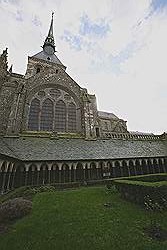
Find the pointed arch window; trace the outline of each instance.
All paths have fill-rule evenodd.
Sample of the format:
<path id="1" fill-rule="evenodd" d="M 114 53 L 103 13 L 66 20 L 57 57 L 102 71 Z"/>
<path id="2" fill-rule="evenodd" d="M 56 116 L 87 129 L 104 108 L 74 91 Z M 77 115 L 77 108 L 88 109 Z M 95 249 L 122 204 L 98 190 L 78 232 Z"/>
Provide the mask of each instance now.
<path id="1" fill-rule="evenodd" d="M 30 106 L 28 108 L 27 129 L 33 131 L 53 131 L 63 133 L 67 132 L 72 133 L 81 132 L 81 111 L 78 107 L 74 98 L 70 93 L 58 88 L 47 88 L 45 89 L 41 89 L 36 92 L 33 98 L 30 102 Z"/>
<path id="2" fill-rule="evenodd" d="M 66 107 L 65 103 L 61 100 L 59 101 L 58 101 L 55 107 L 55 130 L 59 132 L 65 132 L 66 130 Z"/>
<path id="3" fill-rule="evenodd" d="M 52 131 L 53 129 L 53 118 L 54 114 L 53 107 L 53 103 L 50 99 L 46 99 L 43 103 L 42 105 L 41 116 L 40 126 L 40 130 L 45 131 Z"/>
<path id="4" fill-rule="evenodd" d="M 68 107 L 68 131 L 71 132 L 76 132 L 76 105 L 74 103 L 70 103 Z"/>
<path id="5" fill-rule="evenodd" d="M 39 128 L 39 119 L 40 105 L 40 101 L 36 98 L 34 99 L 33 99 L 31 103 L 30 108 L 28 123 L 28 129 L 33 130 L 38 130 Z"/>

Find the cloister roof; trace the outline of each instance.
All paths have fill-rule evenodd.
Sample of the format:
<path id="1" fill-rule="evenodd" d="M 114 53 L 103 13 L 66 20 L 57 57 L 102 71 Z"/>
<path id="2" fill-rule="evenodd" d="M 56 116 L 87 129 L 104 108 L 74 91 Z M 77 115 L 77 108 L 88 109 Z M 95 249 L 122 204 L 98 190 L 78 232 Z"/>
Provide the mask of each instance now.
<path id="1" fill-rule="evenodd" d="M 0 138 L 0 154 L 1 154 L 15 158 L 25 161 L 29 161 L 68 160 L 76 160 L 111 159 L 145 157 L 154 157 L 167 156 L 167 141 L 153 141 L 131 140 L 123 140 L 109 139 L 103 140 L 101 139 L 97 140 L 71 139 L 56 139 L 28 137 L 25 138 L 21 137 L 19 138 Z"/>

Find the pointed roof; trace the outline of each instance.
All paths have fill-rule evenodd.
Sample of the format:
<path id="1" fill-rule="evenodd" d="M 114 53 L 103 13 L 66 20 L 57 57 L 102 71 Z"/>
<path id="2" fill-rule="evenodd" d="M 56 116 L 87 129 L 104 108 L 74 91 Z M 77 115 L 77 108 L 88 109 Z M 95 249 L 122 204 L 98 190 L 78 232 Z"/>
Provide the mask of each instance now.
<path id="1" fill-rule="evenodd" d="M 45 48 L 45 46 L 51 46 L 54 50 L 55 53 L 55 45 L 53 33 L 53 18 L 54 12 L 52 12 L 52 17 L 50 26 L 49 30 L 48 35 L 45 40 L 43 47 L 44 50 Z"/>
<path id="2" fill-rule="evenodd" d="M 38 53 L 33 56 L 35 58 L 44 60 L 48 62 L 50 62 L 61 65 L 62 66 L 65 68 L 66 68 L 61 62 L 55 54 L 56 50 L 55 49 L 55 43 L 53 33 L 53 17 L 54 13 L 52 11 L 52 15 L 51 22 L 48 34 L 44 42 L 44 45 L 42 46 L 43 50 L 42 51 Z"/>

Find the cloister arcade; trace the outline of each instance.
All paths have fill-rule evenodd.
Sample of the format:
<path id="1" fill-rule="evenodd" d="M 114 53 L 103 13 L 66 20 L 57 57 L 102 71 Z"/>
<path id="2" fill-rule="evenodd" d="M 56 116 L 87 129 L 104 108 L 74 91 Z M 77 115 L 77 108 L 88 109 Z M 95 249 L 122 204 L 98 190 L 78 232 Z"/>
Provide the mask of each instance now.
<path id="1" fill-rule="evenodd" d="M 10 161 L 4 160 L 0 160 L 0 189 L 1 193 L 8 191 L 21 186 L 25 186 L 29 185 L 32 186 L 56 183 L 81 182 L 93 180 L 98 180 L 106 178 L 112 178 L 119 177 L 140 175 L 154 173 L 160 173 L 167 172 L 167 158 L 141 158 L 133 159 L 111 160 L 82 161 L 52 162 L 35 162 L 27 163 Z"/>

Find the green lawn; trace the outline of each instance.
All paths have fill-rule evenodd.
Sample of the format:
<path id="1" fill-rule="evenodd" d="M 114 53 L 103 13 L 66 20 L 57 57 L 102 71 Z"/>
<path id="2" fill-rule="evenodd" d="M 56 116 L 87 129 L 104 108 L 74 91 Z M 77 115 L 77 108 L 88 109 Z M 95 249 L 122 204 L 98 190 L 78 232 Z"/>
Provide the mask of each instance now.
<path id="1" fill-rule="evenodd" d="M 92 187 L 73 190 L 52 192 L 53 193 L 41 193 L 35 196 L 33 204 L 33 209 L 32 214 L 17 222 L 8 233 L 0 236 L 0 250 L 86 250 L 138 250 L 167 250 L 167 242 L 158 242 L 147 237 L 143 233 L 143 227 L 149 224 L 150 218 L 146 212 L 137 206 L 122 200 L 119 198 L 119 194 L 115 191 L 111 193 L 107 193 L 104 187 Z M 167 228 L 167 212 L 162 213 L 164 214 L 155 215 L 160 222 L 163 228 Z M 103 205 L 107 202 L 112 202 L 112 207 L 108 208 Z"/>

